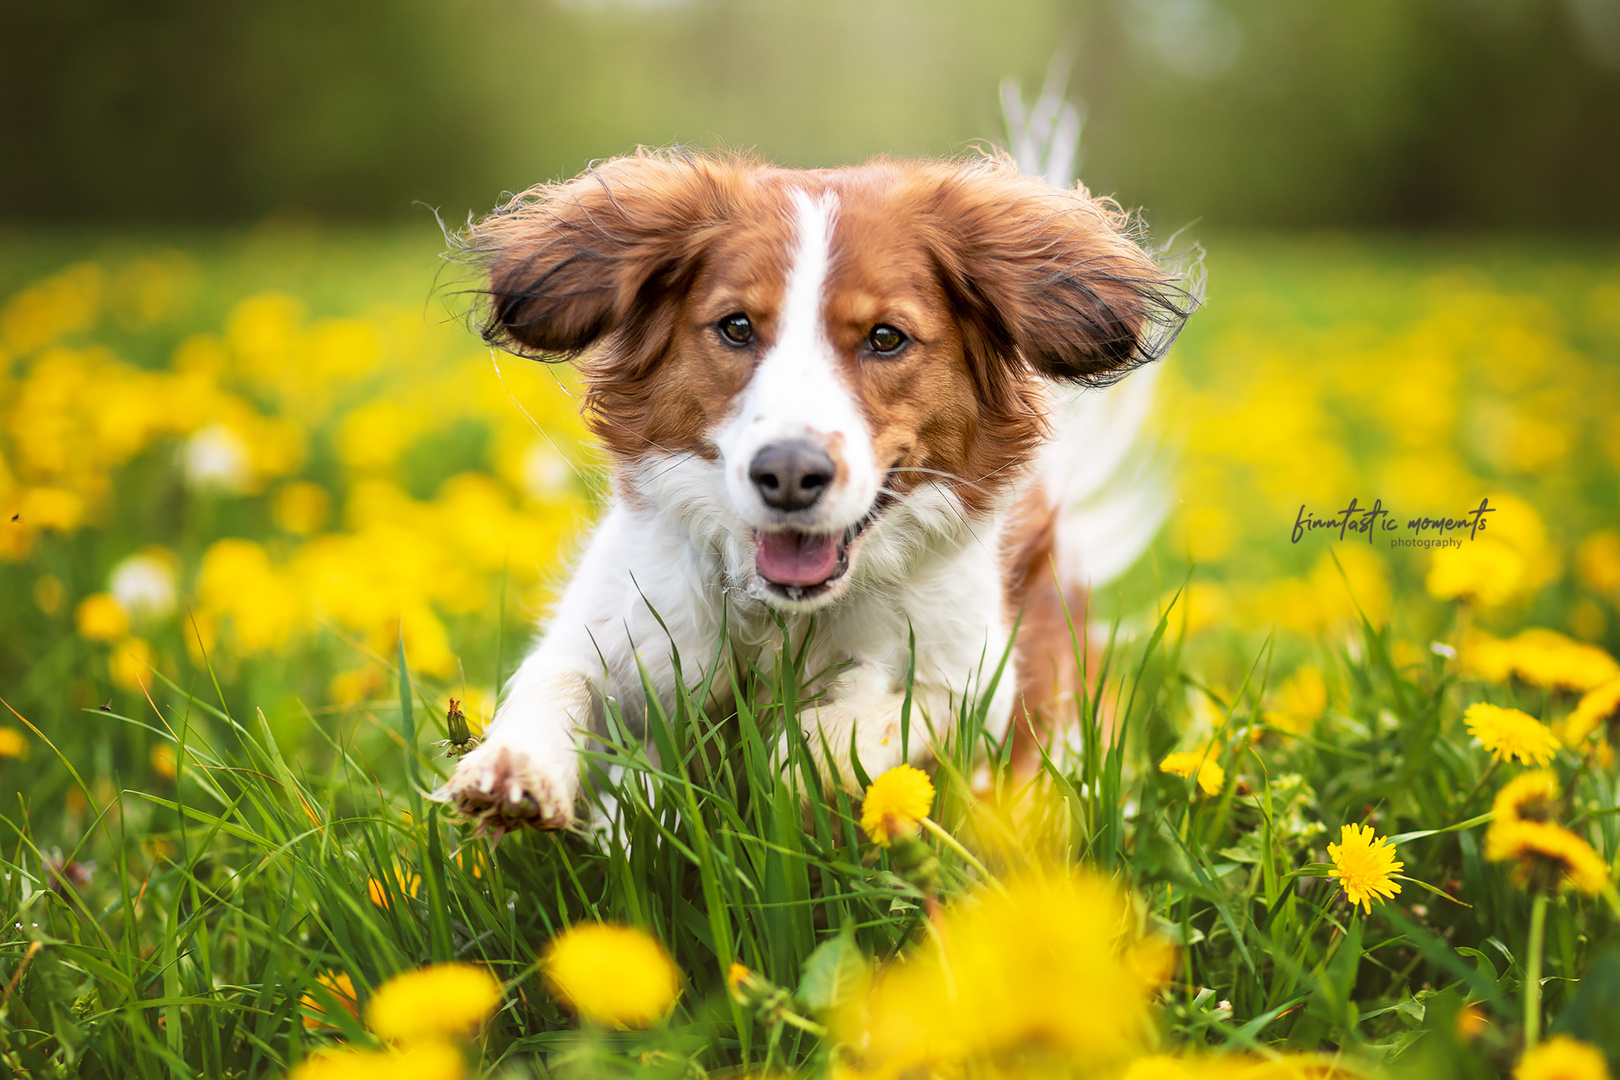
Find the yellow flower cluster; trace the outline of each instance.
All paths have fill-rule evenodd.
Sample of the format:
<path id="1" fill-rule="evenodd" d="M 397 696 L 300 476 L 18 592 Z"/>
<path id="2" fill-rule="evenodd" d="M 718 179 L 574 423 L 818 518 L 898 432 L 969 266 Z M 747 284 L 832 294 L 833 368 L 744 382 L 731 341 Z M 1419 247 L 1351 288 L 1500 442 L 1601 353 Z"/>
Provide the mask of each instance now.
<path id="1" fill-rule="evenodd" d="M 237 656 L 279 650 L 325 621 L 355 634 L 373 650 L 386 655 L 400 632 L 413 670 L 444 677 L 455 671 L 455 652 L 440 614 L 464 614 L 493 607 L 490 585 L 506 571 L 536 581 L 543 568 L 535 563 L 525 576 L 517 571 L 537 553 L 553 557 L 585 518 L 584 505 L 558 501 L 539 513 L 522 511 L 492 478 L 470 473 L 450 478 L 432 502 L 416 501 L 393 482 L 380 479 L 357 481 L 350 491 L 347 512 L 352 531 L 312 537 L 278 563 L 264 544 L 236 538 L 219 540 L 204 553 L 197 576 L 198 624 L 206 642 L 225 632 Z"/>
<path id="2" fill-rule="evenodd" d="M 1461 658 L 1464 670 L 1488 683 L 1503 683 L 1511 676 L 1536 687 L 1584 692 L 1620 677 L 1620 663 L 1599 647 L 1578 642 L 1554 631 L 1543 628 L 1529 628 L 1508 639 L 1498 639 L 1482 631 L 1473 631 L 1464 643 Z"/>
<path id="3" fill-rule="evenodd" d="M 111 493 L 125 464 L 157 448 L 189 500 L 262 502 L 272 536 L 218 538 L 189 566 L 163 547 L 141 549 L 116 566 L 103 591 L 72 598 L 80 635 L 104 645 L 113 681 L 134 690 L 174 660 L 153 648 L 160 629 L 188 607 L 195 619 L 178 628 L 197 661 L 281 652 L 331 626 L 372 652 L 390 656 L 401 634 L 413 669 L 442 678 L 456 671 L 456 648 L 445 619 L 495 607 L 491 592 L 501 581 L 516 590 L 514 610 L 532 609 L 546 597 L 555 563 L 591 512 L 574 464 L 589 458 L 573 394 L 550 369 L 524 364 L 495 365 L 483 351 L 456 357 L 467 341 L 459 326 L 439 326 L 416 307 L 379 307 L 357 317 L 311 319 L 295 297 L 274 293 L 249 296 L 231 310 L 220 333 L 186 336 L 162 368 L 138 367 L 97 342 L 109 319 L 127 328 L 173 328 L 185 309 L 195 270 L 180 256 L 163 255 L 115 267 L 81 263 L 15 294 L 0 309 L 0 504 L 9 520 L 0 532 L 0 562 L 25 560 L 40 538 L 111 523 Z M 454 435 L 485 449 L 429 492 L 408 492 L 423 470 L 408 457 Z M 333 695 L 352 700 L 380 688 L 378 672 L 367 666 L 334 681 Z M 60 581 L 41 578 L 35 594 L 47 614 L 62 603 Z M 310 460 L 311 449 L 332 446 L 341 472 Z M 150 523 L 119 526 L 139 535 Z"/>
<path id="4" fill-rule="evenodd" d="M 1538 513 L 1523 499 L 1501 493 L 1490 493 L 1490 503 L 1495 509 L 1484 530 L 1455 547 L 1436 550 L 1424 583 L 1429 594 L 1437 599 L 1469 602 L 1489 610 L 1531 593 L 1558 577 L 1562 570 L 1558 553 L 1549 541 Z"/>
<path id="5" fill-rule="evenodd" d="M 473 1038 L 499 1005 L 502 994 L 499 982 L 483 968 L 468 963 L 454 962 L 431 965 L 395 976 L 377 988 L 364 1008 L 365 1021 L 373 1033 L 392 1044 L 382 1051 L 345 1048 L 320 1051 L 304 1060 L 287 1075 L 290 1080 L 463 1080 L 468 1066 L 459 1042 Z M 326 972 L 316 979 L 342 1007 L 354 1013 L 354 987 L 347 973 Z M 312 993 L 303 998 L 306 1028 L 324 1025 L 327 1011 Z"/>
<path id="6" fill-rule="evenodd" d="M 1179 634 L 1184 622 L 1189 637 L 1213 626 L 1282 627 L 1309 637 L 1357 625 L 1363 612 L 1377 626 L 1387 621 L 1392 604 L 1387 567 L 1381 557 L 1364 547 L 1344 546 L 1320 555 L 1307 575 L 1262 582 L 1241 582 L 1225 585 L 1200 580 L 1182 591 L 1170 616 L 1170 627 Z M 1169 609 L 1171 594 L 1161 598 L 1160 611 Z"/>
<path id="7" fill-rule="evenodd" d="M 1417 282 L 1401 299 L 1416 305 L 1410 319 L 1378 325 L 1348 314 L 1324 321 L 1295 308 L 1285 290 L 1270 290 L 1246 318 L 1208 312 L 1197 364 L 1166 369 L 1167 406 L 1186 447 L 1169 549 L 1213 571 L 1187 598 L 1190 630 L 1212 625 L 1277 626 L 1313 634 L 1340 624 L 1343 607 L 1321 587 L 1338 574 L 1329 563 L 1276 580 L 1273 562 L 1249 559 L 1273 544 L 1304 507 L 1322 517 L 1343 507 L 1354 494 L 1365 507 L 1375 499 L 1403 520 L 1419 514 L 1456 516 L 1487 494 L 1497 511 L 1477 534 L 1427 557 L 1426 585 L 1433 595 L 1491 609 L 1518 602 L 1564 574 L 1560 538 L 1549 538 L 1540 515 L 1570 496 L 1542 479 L 1620 467 L 1620 440 L 1608 435 L 1607 417 L 1620 410 L 1615 380 L 1541 297 L 1501 292 L 1448 274 Z M 1383 535 L 1332 535 L 1332 550 L 1367 564 L 1381 581 L 1408 560 L 1422 574 L 1424 553 L 1388 548 Z M 1577 555 L 1582 576 L 1611 600 L 1620 600 L 1620 534 L 1600 534 Z M 1392 285 L 1346 278 L 1333 289 L 1347 314 L 1361 296 L 1367 307 L 1389 307 Z M 1387 610 L 1388 596 L 1348 565 L 1357 597 L 1376 625 Z M 1612 303 L 1612 286 L 1593 284 L 1591 304 Z M 1327 547 L 1326 532 L 1299 543 L 1300 552 Z M 1537 507 L 1500 491 L 1534 490 Z"/>

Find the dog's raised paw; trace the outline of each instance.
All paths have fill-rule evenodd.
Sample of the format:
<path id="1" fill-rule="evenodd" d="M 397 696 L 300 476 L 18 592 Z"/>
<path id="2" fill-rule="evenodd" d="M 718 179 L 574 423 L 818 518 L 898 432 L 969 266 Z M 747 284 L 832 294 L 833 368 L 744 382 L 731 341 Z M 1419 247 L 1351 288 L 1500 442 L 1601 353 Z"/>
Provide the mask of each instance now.
<path id="1" fill-rule="evenodd" d="M 570 783 L 575 766 L 571 762 L 566 770 L 546 767 L 526 752 L 502 743 L 486 743 L 462 758 L 448 781 L 432 795 L 437 800 L 451 804 L 457 811 L 478 824 L 480 830 L 497 838 L 517 828 L 562 829 L 573 824 L 576 783 Z"/>

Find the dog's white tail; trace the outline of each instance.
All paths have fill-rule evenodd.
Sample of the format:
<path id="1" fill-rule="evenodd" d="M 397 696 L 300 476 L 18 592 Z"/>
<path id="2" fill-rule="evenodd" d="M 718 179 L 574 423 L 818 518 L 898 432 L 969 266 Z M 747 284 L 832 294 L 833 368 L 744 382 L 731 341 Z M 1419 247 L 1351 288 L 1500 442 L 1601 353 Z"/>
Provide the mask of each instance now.
<path id="1" fill-rule="evenodd" d="M 1038 463 L 1039 475 L 1058 518 L 1057 572 L 1064 583 L 1096 587 L 1126 572 L 1151 544 L 1169 512 L 1171 485 L 1168 457 L 1148 428 L 1161 367 L 1155 363 L 1103 389 L 1053 389 L 1052 414 L 1053 439 L 1043 450 Z M 1052 64 L 1038 100 L 1026 108 L 1017 82 L 1005 79 L 1001 91 L 1009 144 L 1021 171 L 1062 189 L 1071 189 L 1077 180 L 1084 109 L 1064 99 L 1069 65 L 1061 55 Z"/>

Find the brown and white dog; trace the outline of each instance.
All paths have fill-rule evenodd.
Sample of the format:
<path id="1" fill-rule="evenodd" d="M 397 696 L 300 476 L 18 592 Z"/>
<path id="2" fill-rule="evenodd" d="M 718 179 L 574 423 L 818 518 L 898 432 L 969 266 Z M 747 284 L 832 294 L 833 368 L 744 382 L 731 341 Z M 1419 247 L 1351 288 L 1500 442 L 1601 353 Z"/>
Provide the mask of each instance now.
<path id="1" fill-rule="evenodd" d="M 488 340 L 527 355 L 579 357 L 587 390 L 586 417 L 613 461 L 614 495 L 541 639 L 511 680 L 485 742 L 461 760 L 439 796 L 491 828 L 568 826 L 580 788 L 579 749 L 611 696 L 635 721 L 645 669 L 660 694 L 673 695 L 671 641 L 688 665 L 733 652 L 715 647 L 723 628 L 744 657 L 766 656 L 816 620 L 806 671 L 833 671 L 801 718 L 826 782 L 852 785 L 850 746 L 872 776 L 901 762 L 900 713 L 915 634 L 914 708 L 935 724 L 950 722 L 964 696 L 977 695 L 1010 644 L 1019 678 L 1000 680 L 989 704 L 989 730 L 999 736 L 1074 688 L 1074 657 L 1063 605 L 1084 595 L 1052 492 L 1072 465 L 1048 452 L 1058 384 L 1103 385 L 1167 350 L 1197 297 L 1134 242 L 1115 203 L 1024 177 L 1006 157 L 950 162 L 877 161 L 858 167 L 798 172 L 739 158 L 648 151 L 602 163 L 572 181 L 530 189 L 469 231 L 466 245 L 488 271 Z M 911 756 L 931 754 L 920 737 Z"/>

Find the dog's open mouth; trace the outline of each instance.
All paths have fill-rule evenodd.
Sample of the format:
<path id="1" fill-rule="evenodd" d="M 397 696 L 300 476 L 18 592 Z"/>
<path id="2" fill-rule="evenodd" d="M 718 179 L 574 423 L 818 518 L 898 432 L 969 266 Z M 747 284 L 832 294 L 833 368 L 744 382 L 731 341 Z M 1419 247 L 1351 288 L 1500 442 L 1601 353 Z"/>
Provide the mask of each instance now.
<path id="1" fill-rule="evenodd" d="M 848 572 L 850 547 L 887 504 L 887 499 L 881 499 L 859 522 L 839 533 L 814 533 L 789 528 L 755 532 L 756 571 L 764 580 L 791 599 L 807 599 L 823 591 Z"/>

